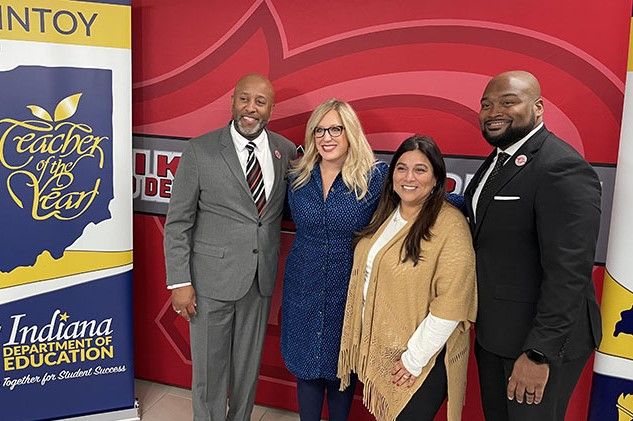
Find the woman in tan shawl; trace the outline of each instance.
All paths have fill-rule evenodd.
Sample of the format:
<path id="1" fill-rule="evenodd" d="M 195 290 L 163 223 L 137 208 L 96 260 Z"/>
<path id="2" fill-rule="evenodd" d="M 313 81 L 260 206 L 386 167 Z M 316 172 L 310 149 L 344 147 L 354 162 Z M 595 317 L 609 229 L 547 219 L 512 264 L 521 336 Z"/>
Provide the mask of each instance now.
<path id="1" fill-rule="evenodd" d="M 462 213 L 445 200 L 446 169 L 440 150 L 431 138 L 417 135 L 405 140 L 394 154 L 378 207 L 369 226 L 359 234 L 347 299 L 338 368 L 342 388 L 346 387 L 351 373 L 355 372 L 364 384 L 364 404 L 380 420 L 432 420 L 448 395 L 448 421 L 461 419 L 466 383 L 466 374 L 469 351 L 469 330 L 476 315 L 475 259 L 468 225 Z"/>

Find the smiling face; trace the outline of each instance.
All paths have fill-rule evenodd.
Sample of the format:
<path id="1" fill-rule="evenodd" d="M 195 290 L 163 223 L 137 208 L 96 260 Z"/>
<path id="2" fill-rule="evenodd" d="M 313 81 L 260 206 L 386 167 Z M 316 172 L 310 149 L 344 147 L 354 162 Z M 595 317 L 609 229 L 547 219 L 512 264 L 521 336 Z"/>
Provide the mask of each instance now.
<path id="1" fill-rule="evenodd" d="M 437 180 L 434 174 L 432 164 L 424 153 L 417 149 L 403 153 L 395 164 L 393 175 L 393 189 L 400 199 L 401 206 L 406 207 L 420 207 L 429 196 L 433 188 L 436 184 Z"/>
<path id="2" fill-rule="evenodd" d="M 349 143 L 343 123 L 339 114 L 336 110 L 332 109 L 324 115 L 320 122 L 316 126 L 315 131 L 320 132 L 324 129 L 330 129 L 334 127 L 343 127 L 341 134 L 336 137 L 332 137 L 331 132 L 334 130 L 326 130 L 322 137 L 317 137 L 313 134 L 315 144 L 322 161 L 330 164 L 334 164 L 342 166 L 346 159 L 349 148 Z"/>
<path id="3" fill-rule="evenodd" d="M 269 120 L 274 102 L 274 92 L 271 83 L 263 77 L 258 75 L 249 75 L 242 78 L 237 84 L 232 97 L 232 114 L 236 129 L 240 134 L 248 139 L 254 139 L 262 132 Z"/>
<path id="4" fill-rule="evenodd" d="M 543 109 L 543 102 L 540 96 L 540 89 L 536 80 L 532 75 L 526 72 L 507 72 L 492 79 L 487 86 L 481 100 L 481 108 L 479 114 L 480 125 L 484 138 L 493 146 L 504 149 L 520 140 L 542 121 Z"/>

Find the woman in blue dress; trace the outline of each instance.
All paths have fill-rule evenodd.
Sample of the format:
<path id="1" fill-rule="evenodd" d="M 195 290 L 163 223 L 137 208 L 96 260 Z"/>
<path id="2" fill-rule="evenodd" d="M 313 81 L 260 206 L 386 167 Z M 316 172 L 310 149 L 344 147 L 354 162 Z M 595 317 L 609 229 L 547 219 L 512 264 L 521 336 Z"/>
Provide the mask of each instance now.
<path id="1" fill-rule="evenodd" d="M 331 98 L 316 108 L 307 123 L 303 157 L 299 159 L 291 170 L 288 191 L 288 202 L 291 214 L 296 226 L 296 235 L 286 263 L 284 279 L 282 309 L 281 350 L 286 367 L 297 377 L 297 391 L 301 421 L 319 421 L 326 391 L 330 421 L 347 420 L 354 392 L 353 382 L 344 392 L 339 391 L 339 381 L 336 376 L 342 326 L 353 257 L 353 236 L 368 224 L 377 204 L 381 188 L 388 169 L 386 164 L 376 162 L 357 115 L 348 103 Z"/>

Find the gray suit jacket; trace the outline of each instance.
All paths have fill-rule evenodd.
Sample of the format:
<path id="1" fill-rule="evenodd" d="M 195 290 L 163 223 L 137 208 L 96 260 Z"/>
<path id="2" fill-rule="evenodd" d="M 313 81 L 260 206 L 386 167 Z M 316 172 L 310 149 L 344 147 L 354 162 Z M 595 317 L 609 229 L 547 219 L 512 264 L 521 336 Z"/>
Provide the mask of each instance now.
<path id="1" fill-rule="evenodd" d="M 229 125 L 189 141 L 182 155 L 174 181 L 165 228 L 165 251 L 167 271 L 167 285 L 189 282 L 193 284 L 196 294 L 218 300 L 237 300 L 247 293 L 257 273 L 260 292 L 265 296 L 272 295 L 277 269 L 280 235 L 280 225 L 286 189 L 286 171 L 290 161 L 296 157 L 296 146 L 284 137 L 268 131 L 269 144 L 275 171 L 275 181 L 262 216 L 259 217 L 236 152 L 230 133 Z"/>

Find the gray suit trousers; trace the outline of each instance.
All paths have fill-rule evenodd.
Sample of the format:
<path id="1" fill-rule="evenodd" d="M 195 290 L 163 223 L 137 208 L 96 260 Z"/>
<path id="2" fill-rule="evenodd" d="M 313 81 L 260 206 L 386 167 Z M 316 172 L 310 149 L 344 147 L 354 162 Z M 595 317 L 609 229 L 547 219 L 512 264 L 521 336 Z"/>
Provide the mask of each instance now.
<path id="1" fill-rule="evenodd" d="M 256 382 L 258 377 L 261 354 L 266 329 L 271 297 L 262 296 L 258 287 L 256 279 L 245 296 L 236 301 L 220 301 L 197 295 L 197 315 L 190 320 L 190 332 L 193 366 L 192 393 L 194 421 L 249 421 L 254 403 Z"/>

